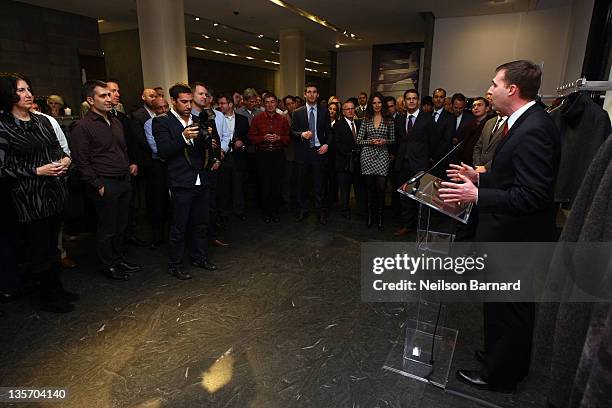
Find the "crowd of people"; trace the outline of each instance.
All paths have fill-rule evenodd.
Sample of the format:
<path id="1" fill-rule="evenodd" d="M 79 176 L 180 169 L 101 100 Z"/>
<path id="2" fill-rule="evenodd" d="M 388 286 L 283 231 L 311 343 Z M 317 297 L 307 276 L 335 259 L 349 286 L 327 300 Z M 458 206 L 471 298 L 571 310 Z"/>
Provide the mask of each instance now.
<path id="1" fill-rule="evenodd" d="M 78 295 L 65 291 L 59 278 L 61 268 L 76 265 L 63 251 L 62 206 L 66 199 L 66 173 L 72 168 L 97 216 L 96 241 L 97 254 L 109 279 L 126 280 L 143 266 L 125 260 L 126 244 L 148 245 L 153 250 L 168 242 L 168 272 L 179 279 L 190 279 L 190 272 L 182 267 L 185 244 L 189 242 L 191 265 L 213 271 L 218 267 L 208 257 L 207 246 L 228 246 L 221 234 L 225 224 L 247 220 L 247 208 L 256 208 L 265 223 L 280 223 L 280 214 L 295 211 L 296 221 L 305 221 L 313 211 L 322 226 L 328 223 L 331 208 L 344 218 L 361 217 L 366 225 L 384 231 L 384 211 L 387 193 L 391 191 L 393 212 L 402 218 L 402 227 L 393 233 L 397 236 L 407 235 L 415 228 L 416 208 L 412 200 L 403 200 L 395 191 L 401 183 L 445 155 L 453 146 L 460 145 L 452 158 L 486 172 L 495 146 L 495 135 L 503 120 L 490 106 L 490 96 L 475 98 L 468 110 L 466 97 L 458 92 L 449 98 L 441 87 L 422 99 L 416 89 L 407 90 L 399 100 L 376 92 L 369 96 L 364 92 L 343 102 L 337 97 L 321 98 L 317 84 L 306 83 L 303 96 L 288 95 L 280 99 L 270 91 L 257 92 L 254 88 L 215 95 L 210 85 L 197 81 L 190 85 L 178 83 L 169 89 L 168 99 L 162 87 L 143 89 L 141 107 L 127 115 L 123 110 L 119 80 L 89 81 L 83 85 L 80 118 L 70 129 L 68 140 L 55 118 L 71 113 L 59 95 L 46 97 L 46 108 L 37 106 L 29 81 L 23 74 L 1 74 L 0 178 L 5 195 L 3 215 L 16 213 L 14 226 L 22 231 L 18 245 L 13 236 L 3 237 L 9 248 L 24 247 L 29 262 L 14 258 L 8 265 L 18 265 L 40 281 L 42 309 L 58 312 L 72 311 Z M 151 234 L 147 243 L 136 234 L 136 198 L 142 190 Z M 3 284 L 3 296 L 9 297 L 20 280 L 20 275 Z M 57 250 L 63 253 L 58 264 Z"/>

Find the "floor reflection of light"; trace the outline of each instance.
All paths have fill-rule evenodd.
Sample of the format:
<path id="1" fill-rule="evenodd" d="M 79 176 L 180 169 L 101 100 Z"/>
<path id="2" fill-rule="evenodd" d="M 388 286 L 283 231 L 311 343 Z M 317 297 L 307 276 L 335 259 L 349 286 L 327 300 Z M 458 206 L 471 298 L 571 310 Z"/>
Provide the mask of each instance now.
<path id="1" fill-rule="evenodd" d="M 233 369 L 235 360 L 232 354 L 232 347 L 219 357 L 209 369 L 202 374 L 202 380 L 201 384 L 203 388 L 207 390 L 211 395 L 229 383 L 233 375 Z"/>

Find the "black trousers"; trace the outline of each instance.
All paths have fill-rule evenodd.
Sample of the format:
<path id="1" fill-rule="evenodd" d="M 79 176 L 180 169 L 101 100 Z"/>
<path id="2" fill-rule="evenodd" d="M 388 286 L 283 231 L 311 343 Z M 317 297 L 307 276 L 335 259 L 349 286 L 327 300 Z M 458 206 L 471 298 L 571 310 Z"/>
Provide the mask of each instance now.
<path id="1" fill-rule="evenodd" d="M 23 265 L 26 273 L 33 279 L 38 282 L 42 293 L 52 292 L 61 287 L 60 278 L 60 272 L 61 268 L 60 259 L 60 253 L 57 247 L 58 242 L 58 238 L 61 222 L 61 217 L 59 214 L 42 219 L 24 223 L 20 225 L 27 258 L 24 261 Z"/>
<path id="2" fill-rule="evenodd" d="M 281 199 L 282 184 L 285 165 L 285 157 L 283 149 L 273 151 L 261 150 L 256 151 L 256 156 L 259 180 L 259 184 L 261 189 L 262 209 L 263 214 L 267 216 L 274 216 L 278 214 L 281 203 Z"/>
<path id="3" fill-rule="evenodd" d="M 309 197 L 310 178 L 311 176 L 314 189 L 315 209 L 320 210 L 326 208 L 325 185 L 325 178 L 327 154 L 322 155 L 318 155 L 315 149 L 310 149 L 308 158 L 303 162 L 297 162 L 298 180 L 298 198 L 301 211 L 306 211 L 310 208 Z"/>
<path id="4" fill-rule="evenodd" d="M 358 209 L 363 210 L 365 206 L 364 188 L 361 176 L 356 172 L 342 171 L 338 171 L 337 174 L 338 185 L 340 193 L 340 198 L 339 205 L 342 211 L 348 211 L 349 207 L 351 187 L 352 186 L 355 193 L 356 200 L 358 204 Z"/>
<path id="5" fill-rule="evenodd" d="M 210 200 L 210 190 L 209 186 L 195 186 L 191 188 L 171 188 L 172 219 L 169 236 L 169 265 L 174 266 L 182 264 L 185 245 L 185 236 L 189 233 L 190 237 L 191 251 L 191 259 L 195 261 L 206 258 L 207 238 L 207 232 L 210 216 L 209 202 Z"/>
<path id="6" fill-rule="evenodd" d="M 416 201 L 402 195 L 400 198 L 401 210 L 401 218 L 402 226 L 407 228 L 414 229 L 417 227 L 418 209 L 418 205 Z M 411 178 L 416 173 L 405 165 L 400 170 L 396 172 L 398 176 L 397 180 L 398 184 L 395 189 L 399 188 L 402 184 Z"/>
<path id="7" fill-rule="evenodd" d="M 220 168 L 214 171 L 211 170 L 207 172 L 208 184 L 208 202 L 207 207 L 209 210 L 209 214 L 207 232 L 207 236 L 209 240 L 217 239 L 219 232 L 218 221 L 220 217 L 219 208 L 220 183 L 221 179 L 220 172 Z"/>
<path id="8" fill-rule="evenodd" d="M 535 303 L 509 303 L 484 303 L 485 365 L 483 369 L 484 378 L 492 384 L 501 385 L 515 385 L 527 375 L 529 369 L 535 312 Z"/>
<path id="9" fill-rule="evenodd" d="M 152 234 L 153 242 L 160 243 L 163 239 L 165 226 L 167 225 L 169 216 L 169 192 L 167 182 L 167 167 L 165 163 L 160 160 L 153 160 L 146 178 L 146 191 L 147 209 L 149 220 L 152 230 Z"/>
<path id="10" fill-rule="evenodd" d="M 245 210 L 244 181 L 244 172 L 241 167 L 236 164 L 237 160 L 231 152 L 223 162 L 220 169 L 221 184 L 220 188 L 221 192 L 219 199 L 219 203 L 220 211 L 222 216 L 229 216 L 230 209 L 237 214 L 244 214 Z"/>
<path id="11" fill-rule="evenodd" d="M 104 195 L 100 196 L 97 191 L 90 190 L 95 206 L 98 219 L 96 239 L 98 256 L 103 264 L 108 267 L 117 263 L 123 259 L 125 240 L 125 236 L 128 224 L 131 195 L 131 184 L 129 175 L 121 179 L 101 177 L 104 187 Z"/>

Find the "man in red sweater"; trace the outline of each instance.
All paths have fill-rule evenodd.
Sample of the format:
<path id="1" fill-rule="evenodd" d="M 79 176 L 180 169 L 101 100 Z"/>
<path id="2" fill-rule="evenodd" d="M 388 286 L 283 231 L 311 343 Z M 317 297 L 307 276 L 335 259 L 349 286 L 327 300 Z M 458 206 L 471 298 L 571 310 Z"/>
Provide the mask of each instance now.
<path id="1" fill-rule="evenodd" d="M 265 111 L 253 118 L 249 132 L 249 138 L 256 148 L 256 159 L 261 192 L 261 198 L 265 223 L 279 222 L 278 212 L 281 198 L 281 184 L 283 177 L 285 159 L 284 148 L 289 142 L 290 128 L 286 117 L 276 112 L 277 100 L 275 94 L 267 93 L 264 100 Z"/>

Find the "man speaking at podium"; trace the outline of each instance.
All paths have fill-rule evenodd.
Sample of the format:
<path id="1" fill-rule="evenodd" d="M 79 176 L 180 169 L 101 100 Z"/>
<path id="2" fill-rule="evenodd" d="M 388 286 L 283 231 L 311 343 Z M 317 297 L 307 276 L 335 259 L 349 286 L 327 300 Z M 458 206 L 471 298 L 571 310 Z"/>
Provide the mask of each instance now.
<path id="1" fill-rule="evenodd" d="M 475 240 L 481 242 L 542 242 L 553 241 L 555 237 L 555 209 L 553 201 L 554 186 L 560 159 L 560 140 L 558 130 L 549 116 L 535 101 L 541 82 L 541 68 L 530 61 L 521 60 L 506 63 L 498 67 L 490 89 L 494 105 L 502 115 L 508 115 L 501 139 L 494 155 L 490 171 L 480 174 L 468 165 L 453 165 L 446 171 L 452 182 L 443 182 L 439 191 L 442 199 L 450 203 L 477 203 L 480 217 Z M 477 388 L 508 392 L 512 392 L 520 381 L 527 375 L 529 367 L 535 308 L 533 303 L 484 303 L 484 323 L 485 351 L 476 351 L 476 358 L 484 364 L 480 371 L 457 370 L 458 379 Z"/>

